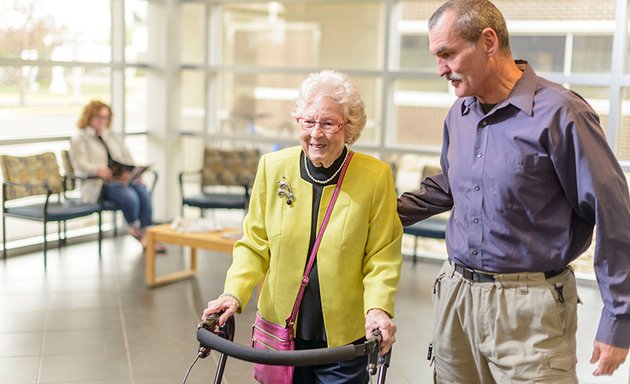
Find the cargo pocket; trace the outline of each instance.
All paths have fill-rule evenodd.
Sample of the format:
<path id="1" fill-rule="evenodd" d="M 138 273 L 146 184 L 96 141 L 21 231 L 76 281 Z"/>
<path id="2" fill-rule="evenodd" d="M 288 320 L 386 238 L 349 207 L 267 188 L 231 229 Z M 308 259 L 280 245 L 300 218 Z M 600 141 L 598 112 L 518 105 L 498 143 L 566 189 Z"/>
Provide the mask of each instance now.
<path id="1" fill-rule="evenodd" d="M 573 384 L 578 382 L 576 372 L 577 357 L 576 356 L 575 351 L 560 351 L 547 354 L 545 361 L 545 365 L 541 373 L 541 376 L 535 380 L 535 383 Z"/>

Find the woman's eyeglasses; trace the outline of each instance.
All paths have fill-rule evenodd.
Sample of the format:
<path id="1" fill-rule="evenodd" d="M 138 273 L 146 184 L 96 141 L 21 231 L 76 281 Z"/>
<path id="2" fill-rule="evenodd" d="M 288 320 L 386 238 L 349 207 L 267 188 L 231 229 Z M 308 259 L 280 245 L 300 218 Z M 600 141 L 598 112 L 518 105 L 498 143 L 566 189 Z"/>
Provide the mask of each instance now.
<path id="1" fill-rule="evenodd" d="M 320 127 L 325 133 L 334 133 L 338 132 L 345 123 L 346 122 L 339 123 L 335 121 L 331 120 L 325 120 L 321 121 L 310 118 L 305 118 L 301 117 L 296 119 L 297 121 L 301 128 L 301 129 L 309 132 L 313 130 L 318 123 Z"/>

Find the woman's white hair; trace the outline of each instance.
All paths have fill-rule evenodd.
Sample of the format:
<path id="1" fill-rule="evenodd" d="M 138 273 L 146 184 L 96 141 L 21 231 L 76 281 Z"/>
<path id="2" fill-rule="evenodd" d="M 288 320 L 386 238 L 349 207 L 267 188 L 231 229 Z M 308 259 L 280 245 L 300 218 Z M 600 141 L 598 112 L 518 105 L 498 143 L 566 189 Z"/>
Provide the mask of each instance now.
<path id="1" fill-rule="evenodd" d="M 351 145 L 358 139 L 365 125 L 367 119 L 363 100 L 354 82 L 345 74 L 332 70 L 324 70 L 317 73 L 312 73 L 304 80 L 299 89 L 299 94 L 291 114 L 295 118 L 300 117 L 306 108 L 315 100 L 324 97 L 330 97 L 342 106 L 345 120 L 345 143 Z"/>

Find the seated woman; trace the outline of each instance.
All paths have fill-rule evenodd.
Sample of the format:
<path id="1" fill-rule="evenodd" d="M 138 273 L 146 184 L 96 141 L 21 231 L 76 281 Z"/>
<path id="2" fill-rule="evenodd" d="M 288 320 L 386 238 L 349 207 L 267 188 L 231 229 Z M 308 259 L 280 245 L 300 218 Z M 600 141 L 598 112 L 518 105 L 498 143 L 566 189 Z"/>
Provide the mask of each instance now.
<path id="1" fill-rule="evenodd" d="M 141 242 L 142 246 L 146 248 L 146 241 L 145 236 L 146 228 L 152 224 L 152 204 L 150 194 L 140 177 L 130 180 L 134 162 L 129 150 L 124 143 L 123 137 L 110 129 L 112 114 L 111 107 L 102 101 L 94 100 L 84 106 L 81 116 L 77 124 L 79 130 L 71 140 L 71 148 L 73 167 L 78 177 L 92 177 L 79 182 L 83 200 L 89 202 L 96 202 L 100 200 L 109 200 L 122 209 L 124 217 L 130 228 L 130 234 Z M 163 246 L 156 244 L 156 250 L 163 251 Z"/>

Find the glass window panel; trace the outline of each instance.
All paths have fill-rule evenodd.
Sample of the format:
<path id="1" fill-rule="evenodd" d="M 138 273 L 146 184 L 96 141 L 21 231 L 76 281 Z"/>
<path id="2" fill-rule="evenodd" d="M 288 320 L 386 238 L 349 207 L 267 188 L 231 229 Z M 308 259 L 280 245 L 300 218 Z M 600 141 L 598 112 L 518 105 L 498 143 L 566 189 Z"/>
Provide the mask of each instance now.
<path id="1" fill-rule="evenodd" d="M 109 62 L 111 57 L 110 46 L 110 34 L 111 16 L 109 0 L 59 0 L 53 1 L 43 0 L 0 1 L 0 56 L 14 58 L 46 60 L 71 61 Z"/>
<path id="2" fill-rule="evenodd" d="M 127 68 L 125 71 L 125 86 L 126 90 L 125 101 L 125 118 L 126 122 L 125 129 L 126 133 L 139 132 L 146 132 L 149 128 L 147 125 L 147 107 L 148 79 L 146 69 L 140 68 Z"/>
<path id="3" fill-rule="evenodd" d="M 613 37 L 612 36 L 575 36 L 573 42 L 572 73 L 611 73 L 612 47 Z"/>
<path id="4" fill-rule="evenodd" d="M 241 3 L 224 6 L 222 15 L 223 27 L 223 50 L 222 63 L 278 67 L 291 66 L 309 68 L 313 67 L 379 69 L 383 63 L 385 30 L 383 22 L 384 8 L 383 2 L 368 3 L 345 3 L 341 2 L 309 4 L 285 4 L 278 2 L 267 3 Z"/>
<path id="5" fill-rule="evenodd" d="M 97 99 L 108 100 L 110 96 L 110 68 L 65 67 L 59 66 L 47 67 L 23 66 L 21 67 L 0 67 L 0 133 L 0 137 L 26 137 L 73 134 L 82 107 L 89 99 Z"/>
<path id="6" fill-rule="evenodd" d="M 564 69 L 564 61 L 566 40 L 564 36 L 535 36 L 531 35 L 525 36 L 511 35 L 510 40 L 510 47 L 514 58 L 526 60 L 532 65 L 535 71 L 540 73 L 547 72 L 557 72 L 562 73 Z"/>
<path id="7" fill-rule="evenodd" d="M 148 38 L 147 18 L 148 14 L 148 4 L 147 0 L 125 0 L 125 60 L 130 63 L 143 62 L 147 62 Z"/>
<path id="8" fill-rule="evenodd" d="M 180 130 L 185 131 L 202 132 L 206 110 L 204 103 L 205 101 L 205 72 L 198 70 L 185 70 L 180 73 L 181 88 L 180 97 L 181 108 L 180 117 Z"/>
<path id="9" fill-rule="evenodd" d="M 436 71 L 436 65 L 435 59 L 431 54 L 429 50 L 427 20 L 435 10 L 439 4 L 428 3 L 425 1 L 401 1 L 399 5 L 397 15 L 399 19 L 394 24 L 395 32 L 399 42 L 398 53 L 398 57 L 393 57 L 394 62 L 391 64 L 395 68 L 411 70 Z"/>
<path id="10" fill-rule="evenodd" d="M 525 0 L 527 1 L 501 0 L 492 1 L 509 22 L 513 20 L 524 20 L 528 21 L 533 20 L 545 21 L 549 20 L 554 21 L 574 20 L 579 21 L 610 20 L 615 20 L 616 4 L 616 0 L 580 1 L 573 1 L 569 0 L 557 1 Z"/>
<path id="11" fill-rule="evenodd" d="M 626 48 L 625 69 L 625 73 L 628 74 L 630 73 L 630 27 L 629 27 L 627 31 L 626 30 L 627 36 L 625 36 L 626 44 Z M 630 20 L 628 20 L 627 25 L 629 25 L 630 26 Z M 630 6 L 630 4 L 627 5 Z"/>
<path id="12" fill-rule="evenodd" d="M 582 96 L 595 106 L 596 105 L 603 105 L 600 103 L 604 103 L 603 107 L 608 108 L 609 103 L 610 89 L 606 87 L 586 86 L 578 85 L 571 85 L 570 88 Z M 602 111 L 598 111 L 599 114 Z"/>
<path id="13" fill-rule="evenodd" d="M 298 134 L 296 126 L 291 114 L 297 95 L 297 90 L 306 75 L 224 73 L 221 77 L 222 90 L 221 97 L 221 106 L 219 114 L 219 124 L 221 132 L 231 134 L 252 134 L 289 140 L 298 139 Z M 381 104 L 382 84 L 379 79 L 362 77 L 353 78 L 363 97 L 365 103 L 368 120 L 359 140 L 362 143 L 374 143 L 378 140 L 381 124 Z"/>
<path id="14" fill-rule="evenodd" d="M 181 32 L 180 53 L 182 62 L 186 64 L 201 64 L 204 62 L 205 44 L 206 37 L 204 33 L 206 30 L 206 9 L 204 4 L 196 3 L 184 3 L 180 5 L 181 9 L 181 24 L 182 28 Z"/>
<path id="15" fill-rule="evenodd" d="M 203 160 L 203 152 L 205 147 L 204 145 L 203 138 L 199 136 L 182 136 L 180 139 L 180 153 L 184 154 L 186 155 L 181 158 L 183 170 L 190 171 L 196 171 L 201 169 Z M 198 180 L 195 182 L 196 188 L 196 192 L 198 192 L 199 188 Z"/>
<path id="16" fill-rule="evenodd" d="M 125 138 L 125 144 L 130 151 L 134 160 L 135 164 L 148 164 L 147 147 L 148 139 L 146 135 L 126 135 Z"/>
<path id="17" fill-rule="evenodd" d="M 605 87 L 583 86 L 571 85 L 571 89 L 581 95 L 593 108 L 599 116 L 600 120 L 600 124 L 605 133 L 608 131 L 608 117 L 610 109 L 610 102 L 609 98 L 610 94 L 609 88 Z"/>
<path id="18" fill-rule="evenodd" d="M 448 82 L 439 78 L 434 79 L 399 79 L 394 82 L 394 111 L 396 124 L 391 139 L 394 144 L 431 147 L 441 147 L 443 122 L 447 112 L 456 98 L 448 88 Z"/>
<path id="19" fill-rule="evenodd" d="M 417 20 L 428 20 L 435 11 L 442 3 L 442 1 L 433 1 L 415 0 L 407 1 L 409 0 L 400 1 L 400 17 L 402 21 Z"/>
<path id="20" fill-rule="evenodd" d="M 366 125 L 362 132 L 357 144 L 378 144 L 385 125 L 383 121 L 382 104 L 383 88 L 382 79 L 374 77 L 359 77 L 355 76 L 353 78 L 361 94 L 365 104 L 365 109 L 367 116 L 367 120 Z M 375 157 L 379 157 L 377 154 Z"/>
<path id="21" fill-rule="evenodd" d="M 630 88 L 624 88 L 622 91 L 622 113 L 620 126 L 617 137 L 617 142 L 616 155 L 620 161 L 630 161 Z"/>
<path id="22" fill-rule="evenodd" d="M 431 166 L 440 167 L 439 156 L 420 155 L 405 153 L 398 153 L 390 156 L 389 161 L 390 164 L 395 164 L 395 172 L 396 186 L 400 194 L 401 193 L 407 191 L 413 191 L 419 189 L 419 184 L 422 178 L 423 170 L 425 166 Z"/>
<path id="23" fill-rule="evenodd" d="M 436 71 L 437 67 L 435 58 L 430 53 L 429 48 L 428 35 L 414 34 L 405 34 L 401 33 L 400 40 L 400 52 L 399 67 L 400 69 L 409 70 Z"/>
<path id="24" fill-rule="evenodd" d="M 290 114 L 297 96 L 297 89 L 306 75 L 224 73 L 220 79 L 222 87 L 221 94 L 221 103 L 219 116 L 220 129 L 222 133 L 251 134 L 288 139 L 297 138 L 297 127 Z"/>

